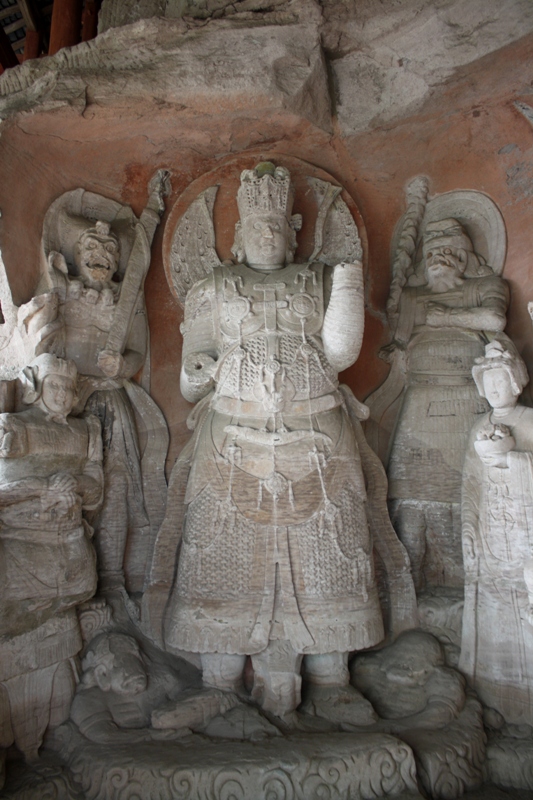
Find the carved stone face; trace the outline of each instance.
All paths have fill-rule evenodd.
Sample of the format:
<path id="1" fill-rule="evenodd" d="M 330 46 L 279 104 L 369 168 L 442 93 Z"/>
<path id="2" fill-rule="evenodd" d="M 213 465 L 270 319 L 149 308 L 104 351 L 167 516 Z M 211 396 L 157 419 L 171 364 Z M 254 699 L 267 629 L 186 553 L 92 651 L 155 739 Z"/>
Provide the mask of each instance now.
<path id="1" fill-rule="evenodd" d="M 247 264 L 258 269 L 278 268 L 284 266 L 289 243 L 289 229 L 285 215 L 267 214 L 261 217 L 255 216 L 246 217 L 242 223 L 242 238 Z"/>
<path id="2" fill-rule="evenodd" d="M 436 246 L 429 246 L 425 253 L 425 267 L 427 279 L 427 283 L 431 290 L 437 293 L 441 293 L 449 290 L 461 284 L 462 279 L 462 275 L 466 266 L 466 255 L 462 249 L 451 246 L 451 244 L 435 243 Z"/>
<path id="3" fill-rule="evenodd" d="M 119 244 L 115 237 L 109 236 L 99 236 L 95 234 L 89 234 L 81 237 L 76 247 L 75 254 L 75 261 L 81 277 L 90 283 L 99 282 L 109 282 L 117 270 L 119 259 Z"/>
<path id="4" fill-rule="evenodd" d="M 44 405 L 52 414 L 66 417 L 71 411 L 75 401 L 76 393 L 76 389 L 75 382 L 69 377 L 50 373 L 44 378 L 42 388 L 41 401 Z"/>
<path id="5" fill-rule="evenodd" d="M 516 406 L 517 396 L 514 390 L 509 372 L 503 368 L 496 368 L 485 371 L 483 375 L 483 385 L 485 396 L 490 405 L 495 409 L 502 409 Z"/>
<path id="6" fill-rule="evenodd" d="M 104 691 L 110 691 L 122 695 L 137 695 L 146 690 L 148 681 L 145 667 L 138 650 L 134 650 L 127 642 L 113 641 L 113 661 L 112 666 L 101 664 L 95 668 L 95 675 L 98 686 Z"/>

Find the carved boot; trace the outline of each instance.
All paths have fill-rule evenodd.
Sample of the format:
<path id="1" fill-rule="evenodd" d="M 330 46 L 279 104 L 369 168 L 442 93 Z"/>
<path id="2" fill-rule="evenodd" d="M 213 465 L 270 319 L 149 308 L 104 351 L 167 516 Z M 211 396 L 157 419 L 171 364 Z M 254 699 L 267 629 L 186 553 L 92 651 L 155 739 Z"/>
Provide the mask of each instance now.
<path id="1" fill-rule="evenodd" d="M 243 673 L 246 657 L 246 655 L 209 653 L 201 653 L 201 662 L 203 674 L 203 681 L 205 685 L 217 688 L 225 691 L 234 692 L 241 695 L 244 691 L 243 678 Z"/>
<path id="2" fill-rule="evenodd" d="M 302 655 L 293 650 L 291 643 L 285 640 L 272 640 L 264 651 L 251 657 L 254 670 L 254 683 L 252 691 L 252 698 L 267 712 L 284 720 L 290 720 L 301 700 L 301 681 L 300 671 Z"/>
<path id="3" fill-rule="evenodd" d="M 377 722 L 378 717 L 371 704 L 349 683 L 348 658 L 348 652 L 305 656 L 305 676 L 306 680 L 303 701 L 299 710 L 303 713 L 321 717 L 339 725 L 362 726 L 372 725 Z"/>

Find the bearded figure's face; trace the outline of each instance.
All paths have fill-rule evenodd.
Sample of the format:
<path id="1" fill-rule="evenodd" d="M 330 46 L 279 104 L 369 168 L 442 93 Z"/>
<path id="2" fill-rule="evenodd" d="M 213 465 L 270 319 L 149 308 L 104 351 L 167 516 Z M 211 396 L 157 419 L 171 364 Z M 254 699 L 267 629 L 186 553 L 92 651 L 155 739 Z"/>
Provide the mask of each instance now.
<path id="1" fill-rule="evenodd" d="M 75 262 L 81 278 L 88 283 L 105 283 L 110 282 L 118 267 L 120 250 L 118 241 L 114 235 L 101 235 L 90 232 L 82 235 L 75 248 Z"/>
<path id="2" fill-rule="evenodd" d="M 435 293 L 442 293 L 460 285 L 463 280 L 463 275 L 467 262 L 467 254 L 465 250 L 456 247 L 450 242 L 449 244 L 441 243 L 430 244 L 425 250 L 425 269 L 428 287 Z"/>

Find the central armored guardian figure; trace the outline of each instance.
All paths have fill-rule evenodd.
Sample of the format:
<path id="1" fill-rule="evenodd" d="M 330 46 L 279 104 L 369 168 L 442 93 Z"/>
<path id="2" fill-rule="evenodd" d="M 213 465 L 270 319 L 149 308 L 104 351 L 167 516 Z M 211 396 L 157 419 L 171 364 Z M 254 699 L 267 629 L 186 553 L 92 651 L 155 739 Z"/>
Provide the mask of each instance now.
<path id="1" fill-rule="evenodd" d="M 355 362 L 361 348 L 364 320 L 362 263 L 340 263 L 332 269 L 319 262 L 292 264 L 300 218 L 291 215 L 294 192 L 287 169 L 266 162 L 242 173 L 237 199 L 240 215 L 233 252 L 239 263 L 223 264 L 189 290 L 185 307 L 182 393 L 196 405 L 192 463 L 185 497 L 186 517 L 176 580 L 166 612 L 165 637 L 167 649 L 200 652 L 205 683 L 238 692 L 247 655 L 252 657 L 254 672 L 253 696 L 267 710 L 290 721 L 301 700 L 301 670 L 303 658 L 306 689 L 302 708 L 336 722 L 371 723 L 375 717 L 372 707 L 349 683 L 348 652 L 375 646 L 383 637 L 383 623 L 374 574 L 371 539 L 365 511 L 365 486 L 357 444 L 338 384 L 337 374 Z"/>

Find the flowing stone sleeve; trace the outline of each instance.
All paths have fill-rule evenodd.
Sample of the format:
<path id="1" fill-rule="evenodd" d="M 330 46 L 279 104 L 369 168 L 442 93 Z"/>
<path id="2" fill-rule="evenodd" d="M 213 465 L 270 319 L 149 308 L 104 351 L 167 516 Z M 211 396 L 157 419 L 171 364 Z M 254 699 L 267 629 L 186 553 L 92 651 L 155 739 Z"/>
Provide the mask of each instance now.
<path id="1" fill-rule="evenodd" d="M 358 358 L 362 343 L 364 328 L 364 292 L 362 266 L 360 262 L 351 264 L 343 263 L 339 264 L 334 268 L 331 295 L 324 319 L 322 334 L 325 355 L 333 368 L 339 372 L 351 366 Z"/>
<path id="2" fill-rule="evenodd" d="M 132 313 L 132 317 L 123 353 L 124 364 L 120 376 L 129 379 L 133 377 L 143 365 L 146 358 L 148 347 L 148 328 L 144 296 L 144 292 L 140 292 L 136 303 Z"/>
<path id="3" fill-rule="evenodd" d="M 511 451 L 507 455 L 511 479 L 510 484 L 520 502 L 517 511 L 517 519 L 514 520 L 515 524 L 526 532 L 528 545 L 527 551 L 522 554 L 525 561 L 533 559 L 533 453 L 529 452 Z M 532 565 L 528 565 L 530 570 Z"/>
<path id="4" fill-rule="evenodd" d="M 461 506 L 463 559 L 465 572 L 465 590 L 460 667 L 461 671 L 471 676 L 475 673 L 476 657 L 477 600 L 477 584 L 479 573 L 479 560 L 482 546 L 479 533 L 480 515 L 481 485 L 483 478 L 483 465 L 474 448 L 477 430 L 487 421 L 489 415 L 484 415 L 481 421 L 475 425 L 471 432 L 463 469 L 462 498 Z"/>
<path id="5" fill-rule="evenodd" d="M 392 526 L 387 508 L 387 478 L 383 467 L 379 459 L 367 443 L 358 418 L 358 402 L 347 385 L 340 385 L 356 438 L 367 488 L 367 511 L 369 523 L 373 536 L 374 547 L 379 554 L 384 564 L 388 594 L 390 599 L 390 607 L 388 611 L 388 626 L 395 637 L 404 631 L 418 626 L 418 616 L 416 598 L 408 555 Z"/>
<path id="6" fill-rule="evenodd" d="M 212 388 L 214 383 L 213 379 L 216 367 L 216 359 L 218 355 L 218 340 L 215 290 L 213 277 L 209 276 L 195 284 L 189 292 L 186 299 L 184 319 L 181 329 L 183 336 L 183 357 L 180 384 L 181 391 L 186 400 L 190 402 L 196 402 L 204 397 Z"/>
<path id="7" fill-rule="evenodd" d="M 87 461 L 84 470 L 84 476 L 92 479 L 94 486 L 85 492 L 83 508 L 87 511 L 94 511 L 103 503 L 104 481 L 102 464 L 103 458 L 103 452 L 101 426 L 98 418 L 93 415 L 87 415 L 85 419 L 88 431 L 88 444 Z"/>
<path id="8" fill-rule="evenodd" d="M 463 544 L 463 554 L 466 572 L 472 576 L 477 574 L 477 564 L 481 545 L 479 531 L 479 520 L 480 488 L 483 477 L 482 473 L 483 467 L 482 463 L 474 448 L 474 443 L 479 424 L 477 424 L 471 432 L 463 469 L 462 497 L 461 508 Z"/>

